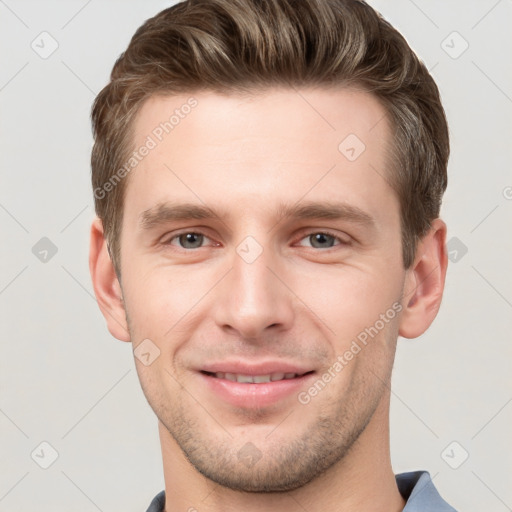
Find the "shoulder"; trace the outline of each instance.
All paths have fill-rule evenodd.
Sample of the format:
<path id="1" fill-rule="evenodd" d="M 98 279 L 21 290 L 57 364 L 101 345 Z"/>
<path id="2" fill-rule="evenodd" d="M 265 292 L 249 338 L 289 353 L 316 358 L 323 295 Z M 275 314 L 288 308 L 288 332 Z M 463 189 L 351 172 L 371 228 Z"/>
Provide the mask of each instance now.
<path id="1" fill-rule="evenodd" d="M 454 508 L 449 505 L 440 495 L 431 479 L 430 474 L 426 471 L 416 471 L 412 472 L 408 472 L 395 475 L 398 488 L 403 497 L 406 501 L 406 505 L 402 512 L 428 512 L 432 511 L 439 512 L 457 512 Z"/>
<path id="2" fill-rule="evenodd" d="M 165 504 L 165 491 L 161 491 L 160 493 L 155 496 L 146 512 L 163 512 Z"/>

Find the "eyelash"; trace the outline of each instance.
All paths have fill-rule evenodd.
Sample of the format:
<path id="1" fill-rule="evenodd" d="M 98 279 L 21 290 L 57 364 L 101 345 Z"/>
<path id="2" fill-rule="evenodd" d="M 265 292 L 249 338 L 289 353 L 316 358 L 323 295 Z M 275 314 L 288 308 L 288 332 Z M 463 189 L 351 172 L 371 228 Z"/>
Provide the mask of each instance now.
<path id="1" fill-rule="evenodd" d="M 328 247 L 324 249 L 309 246 L 309 248 L 314 249 L 325 252 L 336 247 L 341 246 L 346 246 L 350 245 L 350 242 L 342 239 L 341 237 L 332 232 L 328 230 L 322 230 L 318 231 L 311 231 L 305 234 L 298 240 L 301 241 L 313 235 L 318 234 L 326 235 L 333 238 L 339 243 L 331 247 Z M 170 242 L 174 241 L 183 235 L 190 234 L 201 235 L 210 241 L 210 237 L 201 231 L 191 230 L 186 230 L 173 235 L 174 236 L 162 242 L 162 245 L 167 246 L 171 246 L 175 247 L 179 250 L 191 252 L 205 247 L 203 246 L 196 248 L 186 248 L 175 245 Z"/>

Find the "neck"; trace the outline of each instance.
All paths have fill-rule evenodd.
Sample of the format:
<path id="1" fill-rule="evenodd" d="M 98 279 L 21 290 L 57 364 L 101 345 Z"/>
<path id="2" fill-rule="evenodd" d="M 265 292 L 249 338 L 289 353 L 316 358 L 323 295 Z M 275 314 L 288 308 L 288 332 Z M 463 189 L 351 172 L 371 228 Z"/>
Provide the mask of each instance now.
<path id="1" fill-rule="evenodd" d="M 165 427 L 159 421 L 159 427 L 164 469 L 166 500 L 165 512 L 189 511 L 194 512 L 229 512 L 243 510 L 247 512 L 265 512 L 284 509 L 288 512 L 318 512 L 328 510 L 339 512 L 375 512 L 385 510 L 389 512 L 402 512 L 405 503 L 397 488 L 395 477 L 391 467 L 389 445 L 389 392 L 381 401 L 370 422 L 344 458 L 311 482 L 293 491 L 274 493 L 249 493 L 237 491 L 221 486 L 203 476 L 192 466 Z"/>

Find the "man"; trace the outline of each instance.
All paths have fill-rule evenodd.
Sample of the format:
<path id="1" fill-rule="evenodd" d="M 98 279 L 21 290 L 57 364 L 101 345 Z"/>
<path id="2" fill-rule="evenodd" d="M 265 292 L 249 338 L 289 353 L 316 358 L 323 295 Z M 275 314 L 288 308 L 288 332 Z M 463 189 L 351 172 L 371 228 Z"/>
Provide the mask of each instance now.
<path id="1" fill-rule="evenodd" d="M 446 120 L 435 82 L 399 33 L 364 2 L 352 0 L 188 0 L 163 11 L 140 27 L 113 69 L 110 82 L 96 98 L 92 113 L 95 141 L 92 156 L 92 177 L 98 217 L 91 230 L 90 266 L 96 296 L 112 336 L 133 343 L 136 367 L 145 396 L 158 418 L 166 488 L 153 501 L 148 511 L 397 511 L 454 511 L 439 495 L 425 470 L 394 476 L 389 453 L 390 378 L 398 335 L 415 339 L 434 321 L 442 298 L 447 262 L 445 246 L 446 226 L 439 216 L 449 150 Z"/>

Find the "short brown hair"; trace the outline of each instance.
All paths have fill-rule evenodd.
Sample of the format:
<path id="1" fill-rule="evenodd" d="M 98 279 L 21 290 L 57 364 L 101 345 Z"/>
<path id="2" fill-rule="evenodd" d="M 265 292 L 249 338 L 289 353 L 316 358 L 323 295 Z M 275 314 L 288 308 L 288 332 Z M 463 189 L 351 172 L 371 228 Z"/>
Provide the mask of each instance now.
<path id="1" fill-rule="evenodd" d="M 355 86 L 373 94 L 380 100 L 390 119 L 393 132 L 393 168 L 388 177 L 400 201 L 403 256 L 404 267 L 408 269 L 413 262 L 418 241 L 427 233 L 432 221 L 439 216 L 442 197 L 447 185 L 447 166 L 449 154 L 448 128 L 438 89 L 427 69 L 397 30 L 362 0 L 186 0 L 166 9 L 147 21 L 136 31 L 127 49 L 115 62 L 108 85 L 97 95 L 92 110 L 94 145 L 91 158 L 96 213 L 103 222 L 105 236 L 118 276 L 120 271 L 120 235 L 126 179 L 120 179 L 105 191 L 133 148 L 132 133 L 133 121 L 145 100 L 156 94 L 169 95 L 204 90 L 228 93 L 260 91 L 273 86 L 299 87 L 304 86 Z"/>

